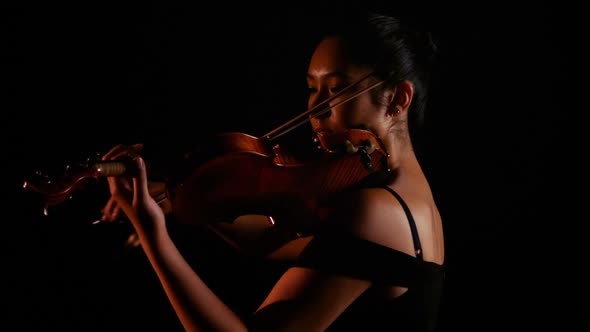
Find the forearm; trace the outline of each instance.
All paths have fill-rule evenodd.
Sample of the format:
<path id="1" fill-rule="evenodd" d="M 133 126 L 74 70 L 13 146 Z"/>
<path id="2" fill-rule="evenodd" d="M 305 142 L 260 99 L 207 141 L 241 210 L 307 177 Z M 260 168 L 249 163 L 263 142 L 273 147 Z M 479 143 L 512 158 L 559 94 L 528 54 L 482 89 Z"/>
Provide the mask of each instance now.
<path id="1" fill-rule="evenodd" d="M 165 227 L 161 226 L 149 236 L 138 232 L 144 250 L 158 277 L 174 309 L 182 324 L 187 331 L 213 330 L 218 331 L 247 331 L 246 327 L 239 317 L 217 297 L 191 267 L 181 254 L 171 239 Z"/>

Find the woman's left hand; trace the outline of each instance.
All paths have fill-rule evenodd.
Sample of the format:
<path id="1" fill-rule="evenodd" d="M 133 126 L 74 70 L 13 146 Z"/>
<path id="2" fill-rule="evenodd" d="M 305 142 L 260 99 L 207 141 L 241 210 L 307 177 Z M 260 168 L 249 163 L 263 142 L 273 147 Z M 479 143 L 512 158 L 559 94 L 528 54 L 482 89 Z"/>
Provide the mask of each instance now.
<path id="1" fill-rule="evenodd" d="M 120 176 L 109 176 L 108 180 L 111 197 L 105 208 L 114 206 L 115 210 L 120 209 L 127 217 L 131 222 L 139 236 L 149 235 L 159 228 L 165 226 L 165 216 L 162 209 L 150 194 L 147 176 L 147 171 L 144 159 L 140 156 L 141 144 L 131 145 L 123 145 L 121 144 L 114 147 L 101 158 L 104 160 L 124 160 L 128 162 L 128 174 Z"/>

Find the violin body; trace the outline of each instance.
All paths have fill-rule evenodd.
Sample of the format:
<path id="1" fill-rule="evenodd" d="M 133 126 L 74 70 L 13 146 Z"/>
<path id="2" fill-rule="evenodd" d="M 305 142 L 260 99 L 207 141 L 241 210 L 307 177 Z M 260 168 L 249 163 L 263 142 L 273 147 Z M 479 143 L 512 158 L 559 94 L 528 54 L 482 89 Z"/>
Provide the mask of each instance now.
<path id="1" fill-rule="evenodd" d="M 277 220 L 287 220 L 299 215 L 317 216 L 322 205 L 327 204 L 333 195 L 358 183 L 373 173 L 386 170 L 388 156 L 377 139 L 370 131 L 355 129 L 340 135 L 318 135 L 317 140 L 317 149 L 304 158 L 296 157 L 278 145 L 271 145 L 268 140 L 240 133 L 226 133 L 218 136 L 218 141 L 211 146 L 219 154 L 203 153 L 207 160 L 176 186 L 170 193 L 174 214 L 181 222 L 198 224 L 231 221 L 242 215 L 251 214 L 271 216 Z"/>

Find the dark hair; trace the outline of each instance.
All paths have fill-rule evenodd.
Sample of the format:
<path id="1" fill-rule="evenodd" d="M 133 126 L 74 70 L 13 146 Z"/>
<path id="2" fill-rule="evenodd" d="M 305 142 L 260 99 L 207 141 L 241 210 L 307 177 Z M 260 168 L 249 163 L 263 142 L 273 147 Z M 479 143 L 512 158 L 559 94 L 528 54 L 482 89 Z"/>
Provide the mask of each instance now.
<path id="1" fill-rule="evenodd" d="M 414 26 L 407 25 L 398 18 L 373 12 L 359 10 L 332 16 L 326 23 L 319 38 L 331 35 L 339 35 L 345 41 L 351 56 L 351 60 L 360 65 L 373 67 L 376 78 L 386 81 L 386 86 L 392 86 L 403 80 L 408 80 L 414 83 L 414 98 L 409 110 L 408 123 L 411 135 L 415 134 L 415 129 L 422 127 L 430 82 L 431 65 L 435 62 L 436 46 L 431 33 Z"/>

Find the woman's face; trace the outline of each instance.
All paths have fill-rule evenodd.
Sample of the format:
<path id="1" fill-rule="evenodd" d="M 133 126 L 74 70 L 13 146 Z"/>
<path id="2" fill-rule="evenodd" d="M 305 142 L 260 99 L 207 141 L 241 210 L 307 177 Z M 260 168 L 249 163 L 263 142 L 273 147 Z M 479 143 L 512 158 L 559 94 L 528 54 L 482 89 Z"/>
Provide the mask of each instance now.
<path id="1" fill-rule="evenodd" d="M 308 109 L 312 108 L 354 82 L 369 74 L 371 70 L 351 63 L 341 41 L 335 37 L 330 37 L 323 40 L 318 46 L 313 54 L 308 68 L 307 81 L 309 92 Z M 365 126 L 371 129 L 379 117 L 379 106 L 372 103 L 370 92 L 366 92 L 332 109 L 324 114 L 311 118 L 311 124 L 314 131 L 319 132 L 331 133 Z M 330 102 L 330 107 L 350 94 L 346 93 Z M 371 80 L 367 80 L 367 83 L 363 82 L 357 89 L 366 87 Z M 324 104 L 320 109 L 329 106 Z"/>

